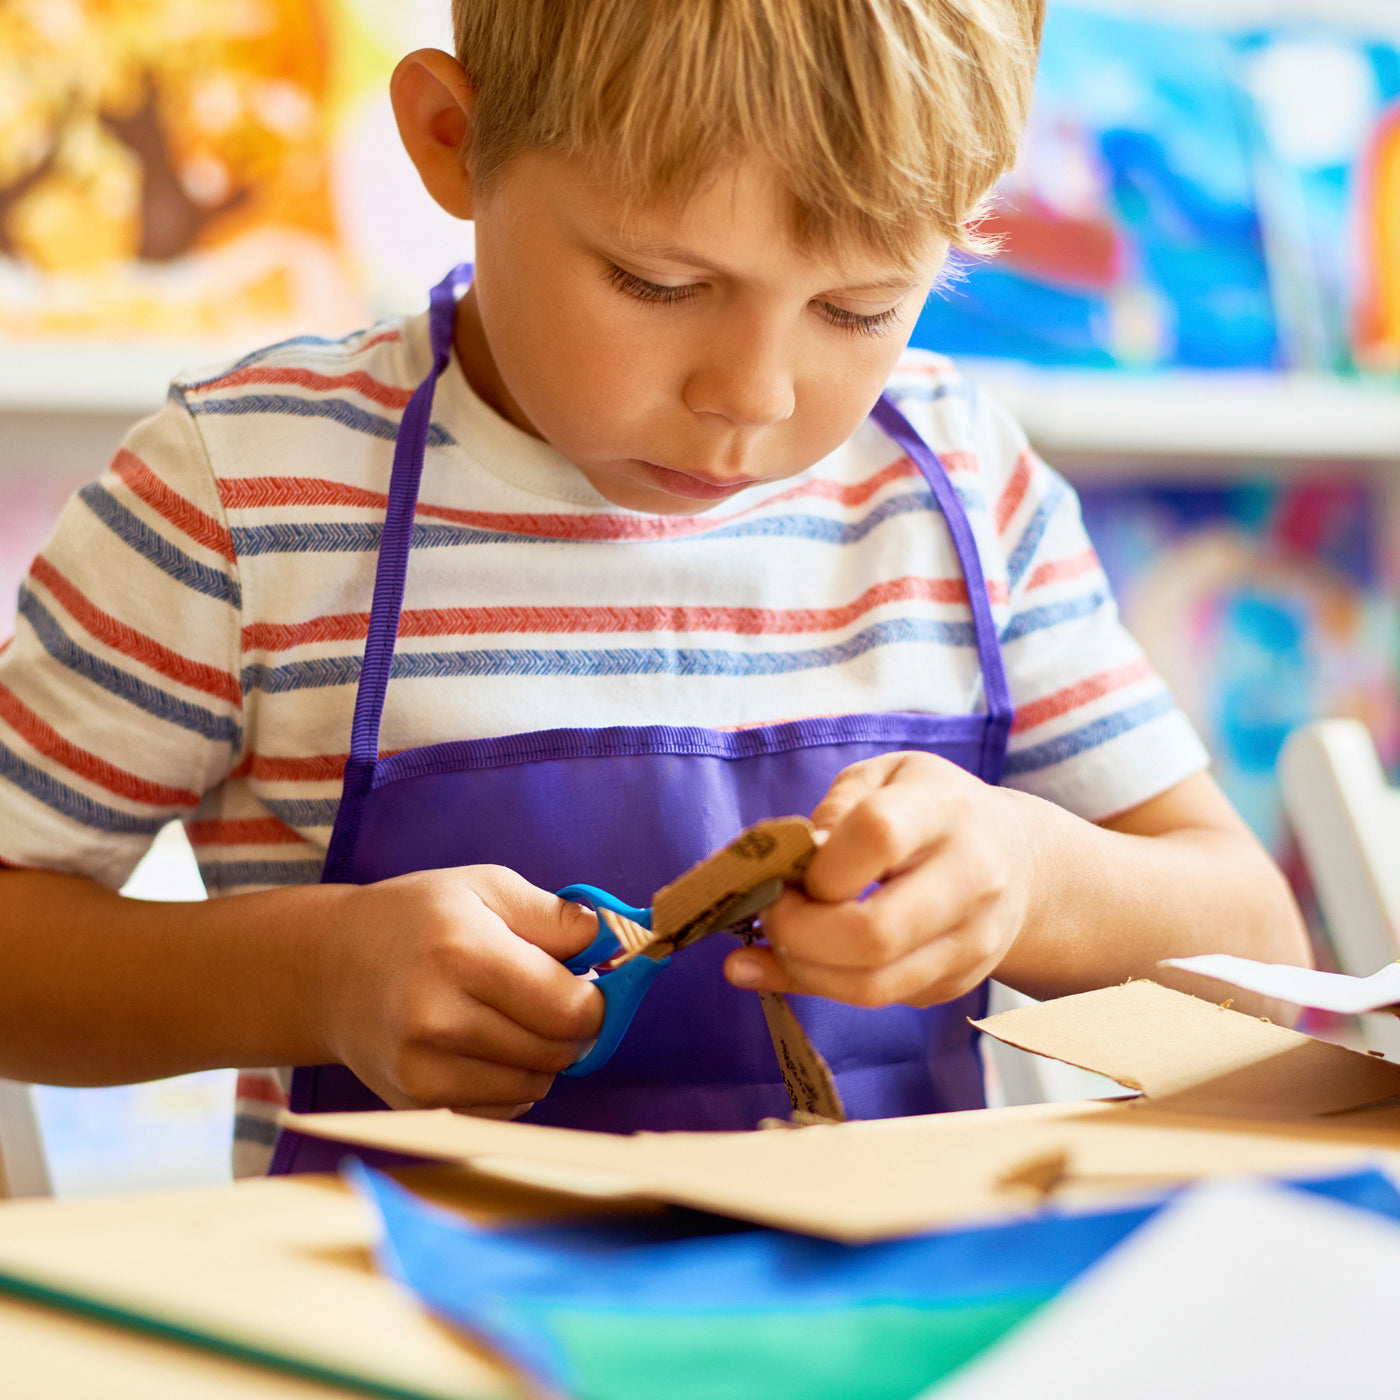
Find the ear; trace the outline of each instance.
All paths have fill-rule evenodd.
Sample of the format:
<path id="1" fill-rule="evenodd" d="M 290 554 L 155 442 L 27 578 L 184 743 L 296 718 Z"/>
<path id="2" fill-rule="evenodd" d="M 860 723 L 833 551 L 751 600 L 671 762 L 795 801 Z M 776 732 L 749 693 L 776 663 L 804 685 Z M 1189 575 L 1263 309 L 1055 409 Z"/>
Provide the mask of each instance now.
<path id="1" fill-rule="evenodd" d="M 463 155 L 470 142 L 475 109 L 475 94 L 468 77 L 454 57 L 440 50 L 424 49 L 409 54 L 399 62 L 390 81 L 390 96 L 401 140 L 426 189 L 442 208 L 459 219 L 473 218 L 470 180 Z"/>

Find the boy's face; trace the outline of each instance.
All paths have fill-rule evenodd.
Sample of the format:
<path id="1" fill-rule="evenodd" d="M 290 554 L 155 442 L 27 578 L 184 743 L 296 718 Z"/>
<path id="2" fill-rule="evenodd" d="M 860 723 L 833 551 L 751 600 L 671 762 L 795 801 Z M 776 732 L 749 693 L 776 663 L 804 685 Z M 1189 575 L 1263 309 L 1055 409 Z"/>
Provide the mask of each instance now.
<path id="1" fill-rule="evenodd" d="M 469 382 L 499 414 L 558 449 L 607 500 L 628 509 L 674 515 L 700 513 L 750 486 L 795 476 L 835 449 L 860 425 L 883 388 L 946 254 L 946 244 L 931 239 L 916 267 L 904 267 L 859 244 L 821 253 L 802 249 L 791 235 L 787 199 L 778 181 L 754 160 L 727 167 L 687 202 L 631 208 L 580 160 L 534 151 L 516 158 L 471 204 L 476 226 L 476 281 L 459 309 L 456 346 Z"/>

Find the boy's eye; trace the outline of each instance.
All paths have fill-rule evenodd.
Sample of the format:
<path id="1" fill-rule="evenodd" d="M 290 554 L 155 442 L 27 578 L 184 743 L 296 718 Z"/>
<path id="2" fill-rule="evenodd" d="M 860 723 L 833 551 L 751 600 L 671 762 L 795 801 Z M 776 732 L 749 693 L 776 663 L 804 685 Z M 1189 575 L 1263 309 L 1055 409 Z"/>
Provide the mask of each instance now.
<path id="1" fill-rule="evenodd" d="M 652 303 L 675 304 L 691 300 L 699 294 L 700 286 L 696 284 L 668 285 L 655 283 L 642 278 L 615 264 L 608 264 L 607 280 L 619 291 L 636 299 Z M 857 313 L 824 301 L 814 303 L 819 315 L 831 325 L 860 334 L 873 336 L 881 334 L 899 317 L 900 304 L 875 314 Z"/>
<path id="2" fill-rule="evenodd" d="M 654 283 L 641 278 L 614 264 L 610 264 L 607 273 L 608 281 L 620 291 L 637 299 L 649 302 L 672 304 L 692 299 L 698 293 L 698 288 L 691 284 L 672 286 Z"/>
<path id="3" fill-rule="evenodd" d="M 900 308 L 899 304 L 875 314 L 863 314 L 854 312 L 827 302 L 818 302 L 817 307 L 819 314 L 833 326 L 866 335 L 879 335 L 885 332 L 890 325 L 898 319 Z"/>

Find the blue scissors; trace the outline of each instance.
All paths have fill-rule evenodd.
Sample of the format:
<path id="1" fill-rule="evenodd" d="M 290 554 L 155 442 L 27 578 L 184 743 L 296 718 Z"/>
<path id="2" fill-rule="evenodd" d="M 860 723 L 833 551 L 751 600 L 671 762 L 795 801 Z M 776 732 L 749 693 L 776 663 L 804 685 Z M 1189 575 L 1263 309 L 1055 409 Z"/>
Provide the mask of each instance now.
<path id="1" fill-rule="evenodd" d="M 595 1072 L 608 1062 L 620 1043 L 646 992 L 678 949 L 716 932 L 744 933 L 751 930 L 758 913 L 779 898 L 784 881 L 774 877 L 741 894 L 697 928 L 686 928 L 672 938 L 649 943 L 644 952 L 639 948 L 626 949 L 622 940 L 604 918 L 605 911 L 648 931 L 652 929 L 652 909 L 630 906 L 606 891 L 587 884 L 571 884 L 555 892 L 557 897 L 588 905 L 599 917 L 599 934 L 589 946 L 563 963 L 568 970 L 581 975 L 594 974 L 605 1003 L 604 1019 L 597 1039 L 579 1060 L 561 1072 L 568 1076 L 582 1076 Z M 606 965 L 626 950 L 635 955 L 610 970 Z M 671 952 L 662 952 L 669 942 Z"/>

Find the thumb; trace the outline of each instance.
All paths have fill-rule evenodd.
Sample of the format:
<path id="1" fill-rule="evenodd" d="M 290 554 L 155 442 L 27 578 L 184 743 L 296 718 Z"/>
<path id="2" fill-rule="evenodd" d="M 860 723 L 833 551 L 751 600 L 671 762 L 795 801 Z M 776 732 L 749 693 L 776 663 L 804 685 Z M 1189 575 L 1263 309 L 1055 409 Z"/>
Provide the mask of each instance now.
<path id="1" fill-rule="evenodd" d="M 799 990 L 781 965 L 771 949 L 755 946 L 738 949 L 729 955 L 724 961 L 724 974 L 730 984 L 743 990 L 786 992 Z"/>
<path id="2" fill-rule="evenodd" d="M 485 877 L 477 887 L 482 899 L 515 935 L 561 961 L 570 958 L 588 946 L 598 934 L 597 917 L 586 906 L 559 897 L 532 884 L 516 873 L 503 867 L 486 867 L 482 872 Z"/>

